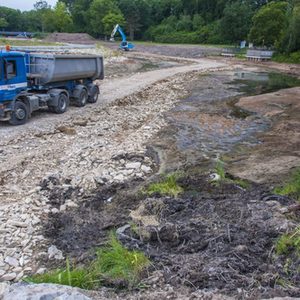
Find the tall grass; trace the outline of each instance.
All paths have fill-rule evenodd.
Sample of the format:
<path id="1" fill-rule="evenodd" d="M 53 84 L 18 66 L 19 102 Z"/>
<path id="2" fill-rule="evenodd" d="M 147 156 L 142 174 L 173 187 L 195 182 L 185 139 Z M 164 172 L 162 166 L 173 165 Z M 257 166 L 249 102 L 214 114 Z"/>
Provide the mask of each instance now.
<path id="1" fill-rule="evenodd" d="M 65 285 L 82 288 L 83 289 L 94 289 L 99 288 L 102 284 L 106 283 L 114 286 L 131 288 L 137 285 L 141 279 L 143 273 L 150 264 L 149 260 L 141 251 L 132 251 L 127 249 L 119 242 L 114 234 L 111 234 L 107 245 L 97 250 L 97 256 L 95 260 L 91 262 L 88 266 L 80 268 L 75 266 L 72 267 L 67 259 L 65 268 L 51 271 L 44 274 L 31 276 L 25 279 L 26 282 L 39 283 L 51 283 Z"/>

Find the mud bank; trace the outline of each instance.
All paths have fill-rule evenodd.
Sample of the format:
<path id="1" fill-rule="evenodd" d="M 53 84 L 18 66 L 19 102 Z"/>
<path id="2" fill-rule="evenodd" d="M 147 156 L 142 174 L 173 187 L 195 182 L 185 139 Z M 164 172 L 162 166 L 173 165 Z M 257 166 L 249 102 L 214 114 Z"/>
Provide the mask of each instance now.
<path id="1" fill-rule="evenodd" d="M 250 149 L 245 147 L 240 153 L 235 153 L 234 158 L 232 157 L 230 170 L 235 175 L 243 178 L 247 178 L 253 181 L 260 182 L 282 183 L 284 177 L 290 173 L 295 168 L 300 166 L 300 87 L 290 89 L 286 89 L 273 93 L 258 96 L 241 98 L 237 104 L 237 106 L 247 110 L 253 112 L 258 116 L 269 119 L 272 124 L 270 131 L 257 135 L 261 143 Z"/>

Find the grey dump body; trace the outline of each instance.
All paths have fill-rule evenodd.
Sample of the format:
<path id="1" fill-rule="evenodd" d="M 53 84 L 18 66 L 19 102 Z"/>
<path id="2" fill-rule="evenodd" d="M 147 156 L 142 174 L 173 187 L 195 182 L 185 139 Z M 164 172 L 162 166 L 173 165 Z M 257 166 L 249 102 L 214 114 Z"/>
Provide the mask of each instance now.
<path id="1" fill-rule="evenodd" d="M 88 79 L 92 80 L 99 79 L 103 79 L 104 75 L 103 61 L 103 57 L 95 55 L 73 55 L 51 54 L 47 54 L 31 53 L 28 58 L 29 59 L 28 66 L 29 77 L 37 77 L 39 85 L 44 85 L 56 82 L 70 81 L 71 80 Z"/>

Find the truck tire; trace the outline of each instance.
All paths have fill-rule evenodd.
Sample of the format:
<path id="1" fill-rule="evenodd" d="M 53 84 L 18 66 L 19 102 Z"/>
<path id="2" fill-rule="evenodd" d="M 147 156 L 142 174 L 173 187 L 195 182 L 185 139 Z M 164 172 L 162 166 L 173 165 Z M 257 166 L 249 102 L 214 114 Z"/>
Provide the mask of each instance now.
<path id="1" fill-rule="evenodd" d="M 58 97 L 58 99 L 57 106 L 53 106 L 53 109 L 55 113 L 60 114 L 64 113 L 67 109 L 69 105 L 69 101 L 68 96 L 64 93 L 60 93 Z"/>
<path id="2" fill-rule="evenodd" d="M 88 102 L 91 103 L 96 103 L 98 99 L 99 93 L 100 93 L 99 88 L 97 85 L 93 85 L 93 87 L 91 89 L 90 94 L 88 98 Z"/>
<path id="3" fill-rule="evenodd" d="M 22 125 L 26 123 L 28 119 L 29 115 L 29 109 L 27 105 L 24 102 L 17 100 L 15 103 L 14 111 L 12 113 L 11 118 L 8 122 L 12 125 Z"/>
<path id="4" fill-rule="evenodd" d="M 75 101 L 75 105 L 78 107 L 83 107 L 87 104 L 88 98 L 88 93 L 86 89 L 84 88 L 83 88 L 80 93 L 78 97 Z"/>

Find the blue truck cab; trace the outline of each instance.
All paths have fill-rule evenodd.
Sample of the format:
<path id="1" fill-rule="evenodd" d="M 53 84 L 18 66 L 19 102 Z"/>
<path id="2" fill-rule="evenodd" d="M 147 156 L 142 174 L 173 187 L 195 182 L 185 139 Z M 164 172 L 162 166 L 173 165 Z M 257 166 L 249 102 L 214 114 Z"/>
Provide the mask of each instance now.
<path id="1" fill-rule="evenodd" d="M 96 103 L 99 93 L 99 87 L 92 82 L 96 79 L 104 79 L 103 62 L 103 57 L 94 55 L 73 55 L 46 53 L 37 53 L 13 51 L 6 51 L 0 51 L 0 121 L 8 121 L 13 125 L 20 125 L 25 123 L 31 117 L 31 113 L 42 108 L 47 108 L 52 112 L 59 114 L 64 113 L 67 109 L 70 102 L 79 107 L 85 106 L 88 103 Z"/>
<path id="2" fill-rule="evenodd" d="M 27 90 L 27 79 L 26 75 L 25 54 L 20 52 L 6 51 L 1 51 L 0 54 L 0 120 L 9 120 L 10 118 L 6 113 L 14 110 L 14 106 L 16 97 L 23 92 Z"/>

